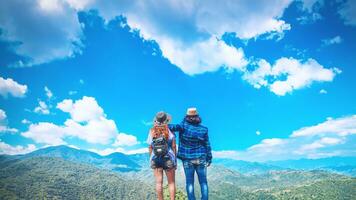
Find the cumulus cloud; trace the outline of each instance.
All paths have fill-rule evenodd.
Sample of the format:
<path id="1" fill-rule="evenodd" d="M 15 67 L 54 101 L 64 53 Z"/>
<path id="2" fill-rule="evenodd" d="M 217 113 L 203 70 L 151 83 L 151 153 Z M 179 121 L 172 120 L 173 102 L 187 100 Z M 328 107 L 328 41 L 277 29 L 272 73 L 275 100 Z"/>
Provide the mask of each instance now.
<path id="1" fill-rule="evenodd" d="M 221 67 L 224 67 L 230 70 L 235 69 L 242 70 L 248 63 L 244 56 L 243 50 L 240 48 L 236 48 L 229 46 L 224 42 L 214 37 L 212 37 L 206 40 L 194 43 L 188 46 L 168 39 L 159 40 L 160 47 L 164 56 L 169 59 L 171 63 L 177 66 L 181 69 L 186 73 L 192 75 L 211 71 L 215 71 Z"/>
<path id="2" fill-rule="evenodd" d="M 338 11 L 338 12 L 340 16 L 344 21 L 345 26 L 346 25 L 355 26 L 356 24 L 356 1 L 352 0 L 346 0 L 343 4 Z"/>
<path id="3" fill-rule="evenodd" d="M 84 96 L 83 98 L 75 101 L 68 99 L 62 101 L 57 104 L 57 108 L 64 112 L 69 113 L 70 117 L 62 125 L 58 125 L 46 122 L 42 122 L 30 125 L 28 131 L 22 133 L 23 136 L 32 139 L 38 143 L 53 145 L 66 144 L 65 139 L 71 137 L 75 137 L 93 144 L 101 144 L 105 145 L 110 144 L 114 146 L 131 146 L 139 144 L 136 137 L 132 135 L 121 133 L 119 133 L 114 120 L 108 119 L 102 108 L 100 107 L 95 98 Z"/>
<path id="4" fill-rule="evenodd" d="M 7 116 L 5 111 L 1 109 L 0 110 L 0 133 L 15 133 L 19 131 L 17 129 L 8 127 Z"/>
<path id="5" fill-rule="evenodd" d="M 22 133 L 21 135 L 25 137 L 33 139 L 36 143 L 39 143 L 53 145 L 57 145 L 66 144 L 66 143 L 63 139 L 66 134 L 63 127 L 57 125 L 52 123 L 46 122 L 39 122 L 41 123 L 31 124 L 29 127 L 28 131 Z"/>
<path id="6" fill-rule="evenodd" d="M 94 97 L 90 97 L 84 96 L 83 98 L 74 102 L 70 99 L 66 99 L 61 102 L 57 104 L 57 108 L 58 108 L 64 112 L 65 112 L 69 113 L 72 119 L 77 122 L 86 122 L 92 120 L 98 120 L 102 117 L 106 117 L 103 110 L 98 104 Z"/>
<path id="7" fill-rule="evenodd" d="M 24 97 L 27 91 L 27 85 L 23 85 L 18 83 L 12 79 L 10 78 L 5 79 L 1 77 L 0 78 L 0 95 L 6 98 L 10 95 L 14 97 Z"/>
<path id="8" fill-rule="evenodd" d="M 280 19 L 283 14 L 285 8 L 289 6 L 292 0 L 286 0 L 280 1 L 274 0 L 266 2 L 262 1 L 252 2 L 248 0 L 236 1 L 230 0 L 226 0 L 218 4 L 214 1 L 180 1 L 182 0 L 168 1 L 161 0 L 157 1 L 122 1 L 120 5 L 115 4 L 111 1 L 100 1 L 88 3 L 85 9 L 94 8 L 98 9 L 100 13 L 107 21 L 120 14 L 126 17 L 128 25 L 134 30 L 139 30 L 142 37 L 147 40 L 153 40 L 157 42 L 162 52 L 163 56 L 186 73 L 192 75 L 216 70 L 222 67 L 233 69 L 240 69 L 246 66 L 247 62 L 242 49 L 229 46 L 219 39 L 226 33 L 235 33 L 236 36 L 242 39 L 248 39 L 255 38 L 263 34 L 280 33 L 290 29 L 290 25 L 284 21 Z"/>
<path id="9" fill-rule="evenodd" d="M 286 8 L 291 4 L 292 0 L 272 0 L 268 1 L 248 0 L 235 1 L 228 0 L 218 3 L 212 0 L 204 1 L 187 1 L 179 0 L 167 1 L 163 0 L 133 1 L 124 0 L 119 2 L 111 0 L 106 1 L 88 0 L 83 1 L 71 0 L 62 0 L 50 1 L 46 0 L 28 1 L 14 0 L 1 10 L 7 11 L 0 15 L 0 27 L 4 27 L 5 33 L 3 37 L 8 40 L 21 42 L 15 50 L 20 54 L 32 58 L 34 64 L 47 62 L 57 58 L 64 58 L 70 56 L 76 51 L 76 46 L 72 43 L 80 43 L 81 28 L 75 13 L 79 11 L 98 10 L 100 15 L 107 21 L 121 15 L 127 18 L 127 24 L 133 31 L 138 30 L 143 39 L 155 41 L 159 46 L 163 56 L 187 74 L 192 75 L 215 71 L 223 67 L 229 71 L 236 70 L 245 72 L 249 61 L 245 56 L 242 48 L 234 47 L 226 44 L 221 38 L 225 33 L 232 33 L 237 37 L 244 40 L 256 38 L 262 35 L 267 35 L 267 40 L 276 35 L 281 35 L 291 29 L 291 25 L 281 19 Z M 286 82 L 277 82 L 269 87 L 276 93 L 283 95 L 297 87 Z M 17 16 L 12 14 L 18 9 L 26 6 L 25 12 L 11 21 L 5 16 Z M 312 8 L 316 1 L 304 1 L 305 10 Z M 22 31 L 21 27 L 31 26 L 31 31 Z M 36 21 L 43 18 L 41 26 Z M 46 24 L 51 24 L 50 28 L 44 28 Z M 43 42 L 43 38 L 48 39 Z M 32 19 L 34 14 L 36 18 Z"/>
<path id="10" fill-rule="evenodd" d="M 77 137 L 88 142 L 88 143 L 109 144 L 118 132 L 114 121 L 103 117 L 98 120 L 91 120 L 84 122 L 84 124 L 71 119 L 66 120 L 65 125 L 65 131 L 69 134 Z"/>
<path id="11" fill-rule="evenodd" d="M 80 43 L 80 38 L 82 31 L 77 16 L 78 11 L 97 9 L 102 16 L 108 21 L 119 15 L 126 16 L 129 27 L 139 30 L 144 39 L 157 41 L 164 56 L 188 74 L 194 74 L 217 70 L 220 67 L 240 68 L 246 65 L 242 49 L 236 49 L 227 45 L 219 39 L 224 33 L 235 33 L 237 37 L 244 39 L 254 38 L 267 33 L 281 33 L 290 29 L 290 25 L 281 19 L 284 9 L 288 7 L 292 0 L 272 0 L 267 2 L 244 0 L 238 2 L 231 0 L 225 0 L 217 5 L 215 1 L 183 1 L 179 0 L 169 1 L 126 1 L 103 1 L 87 0 L 83 1 L 71 0 L 58 0 L 54 1 L 44 0 L 32 1 L 28 0 L 24 1 L 17 0 L 1 4 L 0 26 L 4 31 L 3 38 L 9 41 L 21 42 L 15 49 L 18 54 L 28 57 L 30 61 L 22 61 L 25 65 L 38 64 L 61 58 L 71 57 L 78 49 L 76 43 Z M 23 31 L 27 26 L 32 28 Z"/>
<path id="12" fill-rule="evenodd" d="M 309 59 L 305 62 L 300 61 L 293 58 L 279 58 L 273 66 L 265 60 L 262 59 L 257 62 L 257 67 L 254 71 L 245 73 L 243 76 L 243 78 L 256 88 L 267 87 L 269 90 L 277 95 L 282 96 L 295 90 L 300 89 L 306 87 L 310 85 L 314 82 L 329 82 L 333 80 L 336 74 L 342 73 L 338 68 L 326 68 L 321 65 L 314 59 Z"/>
<path id="13" fill-rule="evenodd" d="M 224 158 L 230 158 L 240 160 L 257 161 L 280 160 L 307 158 L 318 158 L 334 156 L 355 156 L 356 154 L 355 148 L 356 148 L 354 141 L 356 133 L 356 115 L 334 119 L 330 118 L 324 122 L 321 123 L 314 126 L 304 127 L 295 131 L 287 138 L 271 138 L 262 140 L 261 142 L 250 147 L 243 151 L 217 151 L 213 152 L 215 157 Z"/>
<path id="14" fill-rule="evenodd" d="M 16 66 L 29 66 L 49 62 L 56 59 L 60 59 L 70 57 L 79 52 L 80 38 L 82 34 L 81 24 L 78 22 L 77 11 L 73 6 L 80 7 L 77 1 L 68 0 L 68 2 L 64 0 L 13 0 L 9 1 L 0 1 L 0 28 L 2 31 L 0 38 L 16 44 L 13 48 L 16 53 L 25 58 L 13 64 Z"/>
<path id="15" fill-rule="evenodd" d="M 139 144 L 139 142 L 138 142 L 136 137 L 135 136 L 123 133 L 119 133 L 116 137 L 116 139 L 113 145 L 114 146 L 131 146 Z"/>
<path id="16" fill-rule="evenodd" d="M 11 155 L 24 154 L 29 153 L 37 149 L 35 145 L 34 144 L 30 144 L 26 146 L 22 146 L 20 145 L 14 146 L 10 145 L 0 140 L 0 154 L 6 154 Z"/>

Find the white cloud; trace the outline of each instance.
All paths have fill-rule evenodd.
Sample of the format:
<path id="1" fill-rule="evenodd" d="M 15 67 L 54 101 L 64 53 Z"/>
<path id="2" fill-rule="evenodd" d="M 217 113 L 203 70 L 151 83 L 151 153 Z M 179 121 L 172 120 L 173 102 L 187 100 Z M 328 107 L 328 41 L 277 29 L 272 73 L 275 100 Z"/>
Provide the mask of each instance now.
<path id="1" fill-rule="evenodd" d="M 0 121 L 2 121 L 6 119 L 7 117 L 5 111 L 0 109 Z"/>
<path id="2" fill-rule="evenodd" d="M 103 117 L 99 119 L 90 120 L 84 123 L 84 124 L 73 120 L 71 119 L 66 120 L 65 125 L 65 129 L 66 133 L 72 136 L 75 136 L 90 143 L 109 144 L 115 136 L 117 134 L 117 130 L 115 122 L 113 120 L 109 120 Z"/>
<path id="3" fill-rule="evenodd" d="M 247 62 L 242 49 L 228 46 L 222 41 L 218 39 L 225 33 L 235 33 L 237 37 L 244 39 L 254 38 L 267 33 L 282 33 L 286 30 L 290 30 L 290 25 L 279 19 L 282 15 L 286 7 L 288 7 L 291 1 L 287 0 L 281 1 L 271 1 L 265 2 L 257 1 L 254 3 L 248 0 L 239 1 L 227 0 L 221 3 L 217 4 L 213 1 L 196 2 L 192 1 L 160 1 L 147 1 L 141 2 L 123 1 L 120 6 L 112 4 L 111 1 L 101 1 L 89 7 L 97 8 L 103 17 L 108 20 L 119 14 L 126 16 L 128 24 L 131 28 L 139 30 L 142 37 L 147 40 L 155 40 L 161 48 L 163 56 L 186 73 L 191 75 L 202 73 L 209 71 L 215 71 L 221 67 L 225 67 L 231 69 L 241 69 L 246 66 Z"/>
<path id="4" fill-rule="evenodd" d="M 73 100 L 69 99 L 66 99 L 61 102 L 57 104 L 57 108 L 63 111 L 64 112 L 70 112 L 73 106 Z"/>
<path id="5" fill-rule="evenodd" d="M 252 146 L 247 149 L 250 150 L 259 150 L 266 149 L 268 152 L 268 149 L 273 148 L 271 147 L 278 146 L 284 144 L 285 141 L 282 139 L 276 138 L 272 138 L 270 139 L 266 139 L 262 140 L 260 144 L 257 144 Z"/>
<path id="6" fill-rule="evenodd" d="M 323 46 L 328 46 L 334 44 L 339 44 L 343 41 L 341 37 L 339 36 L 335 36 L 335 37 L 327 39 L 322 40 Z"/>
<path id="7" fill-rule="evenodd" d="M 66 56 L 60 55 L 55 57 L 64 57 L 72 54 L 76 50 L 70 44 L 68 48 L 68 41 L 78 41 L 81 33 L 78 21 L 72 19 L 74 14 L 69 8 L 77 11 L 95 9 L 99 10 L 99 12 L 107 21 L 117 16 L 122 15 L 127 16 L 128 25 L 133 29 L 139 30 L 143 38 L 147 40 L 153 40 L 158 43 L 164 56 L 188 74 L 194 74 L 203 73 L 209 71 L 214 71 L 221 67 L 225 67 L 231 69 L 239 69 L 245 66 L 247 63 L 242 50 L 226 45 L 223 41 L 216 39 L 221 37 L 224 33 L 235 33 L 238 38 L 247 39 L 258 37 L 259 35 L 273 33 L 281 33 L 290 29 L 290 25 L 280 19 L 283 15 L 284 9 L 288 7 L 292 0 L 272 0 L 267 2 L 244 0 L 238 2 L 231 0 L 226 0 L 222 3 L 216 4 L 216 1 L 207 1 L 201 2 L 174 0 L 175 1 L 122 1 L 119 3 L 115 1 L 96 1 L 92 0 L 80 1 L 75 0 L 59 1 L 52 3 L 42 0 L 39 5 L 41 14 L 40 17 L 44 17 L 42 12 L 49 11 L 66 14 L 62 23 L 72 22 L 66 26 L 65 34 L 62 35 L 62 44 L 65 48 Z M 62 31 L 60 28 L 55 27 L 53 32 Z M 57 19 L 57 14 L 52 19 L 54 24 Z M 28 14 L 32 16 L 32 12 Z"/>
<path id="8" fill-rule="evenodd" d="M 24 119 L 20 122 L 23 124 L 31 124 L 32 122 L 27 119 Z"/>
<path id="9" fill-rule="evenodd" d="M 77 94 L 79 92 L 75 91 L 72 90 L 67 93 L 72 96 L 73 95 Z"/>
<path id="10" fill-rule="evenodd" d="M 233 47 L 229 46 L 222 41 L 215 38 L 216 37 L 211 37 L 210 39 L 198 42 L 188 46 L 180 44 L 172 40 L 172 41 L 164 39 L 165 40 L 159 40 L 160 46 L 162 50 L 164 56 L 169 59 L 171 63 L 177 66 L 182 69 L 186 73 L 192 75 L 211 71 L 215 71 L 222 67 L 229 69 L 235 69 L 242 70 L 248 63 L 244 57 L 243 51 L 241 48 L 237 49 Z"/>
<path id="11" fill-rule="evenodd" d="M 50 114 L 49 107 L 44 101 L 39 100 L 38 102 L 39 104 L 34 110 L 35 114 L 36 113 L 47 115 Z"/>
<path id="12" fill-rule="evenodd" d="M 27 145 L 27 147 L 19 145 L 15 146 L 12 146 L 0 140 L 0 154 L 6 154 L 11 155 L 24 154 L 29 153 L 37 149 L 35 145 L 33 144 L 31 144 Z"/>
<path id="13" fill-rule="evenodd" d="M 0 125 L 0 133 L 17 133 L 18 131 L 18 129 L 14 128 L 10 128 L 6 126 Z"/>
<path id="14" fill-rule="evenodd" d="M 302 62 L 293 58 L 281 58 L 276 61 L 276 63 L 272 66 L 266 61 L 262 59 L 257 62 L 257 69 L 251 72 L 248 72 L 243 75 L 243 79 L 247 80 L 248 82 L 256 88 L 264 87 L 268 87 L 269 90 L 277 95 L 282 96 L 293 91 L 294 90 L 301 89 L 310 85 L 314 82 L 328 82 L 332 81 L 336 74 L 341 73 L 341 70 L 334 68 L 325 68 L 313 59 L 309 59 L 305 62 Z"/>
<path id="15" fill-rule="evenodd" d="M 70 114 L 71 118 L 66 120 L 64 124 L 66 132 L 71 135 L 75 136 L 86 141 L 90 143 L 94 143 L 107 144 L 115 137 L 118 132 L 115 122 L 112 120 L 107 119 L 105 114 L 102 108 L 98 104 L 94 97 L 90 97 L 84 96 L 83 98 L 74 102 L 69 99 L 64 100 L 56 105 L 61 110 Z"/>
<path id="16" fill-rule="evenodd" d="M 324 137 L 310 144 L 308 144 L 301 146 L 301 148 L 296 151 L 298 154 L 302 154 L 306 151 L 319 149 L 329 145 L 334 145 L 338 144 L 343 143 L 343 139 L 341 138 L 336 138 Z"/>
<path id="17" fill-rule="evenodd" d="M 113 120 L 107 119 L 105 114 L 94 98 L 84 96 L 83 98 L 75 101 L 67 99 L 57 104 L 57 108 L 70 114 L 71 118 L 66 120 L 63 125 L 57 125 L 52 123 L 42 122 L 35 124 L 31 124 L 27 132 L 22 133 L 23 136 L 31 138 L 37 142 L 52 145 L 65 144 L 64 138 L 69 137 L 76 137 L 89 143 L 100 144 L 109 144 L 114 140 L 118 132 L 115 122 Z"/>
<path id="18" fill-rule="evenodd" d="M 5 111 L 1 109 L 0 110 L 0 133 L 17 133 L 18 131 L 17 129 L 8 127 L 7 116 Z"/>
<path id="19" fill-rule="evenodd" d="M 287 138 L 278 138 L 264 139 L 259 143 L 252 146 L 243 151 L 231 151 L 227 150 L 223 151 L 214 151 L 213 153 L 215 157 L 224 158 L 230 158 L 239 160 L 260 161 L 294 159 L 307 158 L 318 158 L 334 156 L 356 156 L 355 145 L 354 141 L 356 133 L 356 115 L 334 119 L 330 118 L 326 121 L 315 126 L 305 127 L 295 131 Z"/>
<path id="20" fill-rule="evenodd" d="M 50 99 L 53 97 L 53 94 L 51 90 L 46 86 L 44 88 L 47 98 Z"/>
<path id="21" fill-rule="evenodd" d="M 291 136 L 292 137 L 299 137 L 308 136 L 323 135 L 335 134 L 339 136 L 345 136 L 349 135 L 356 134 L 356 115 L 335 119 L 329 119 L 326 121 L 322 123 L 315 125 L 316 126 L 305 127 L 293 132 Z"/>
<path id="22" fill-rule="evenodd" d="M 82 34 L 81 26 L 78 20 L 77 11 L 64 0 L 14 0 L 10 1 L 0 1 L 0 27 L 3 31 L 0 38 L 7 41 L 19 43 L 13 47 L 14 51 L 25 58 L 14 64 L 16 66 L 29 66 L 49 62 L 53 60 L 70 57 L 79 51 L 80 38 Z"/>
<path id="23" fill-rule="evenodd" d="M 261 135 L 261 133 L 258 129 L 256 132 L 256 135 Z"/>
<path id="24" fill-rule="evenodd" d="M 100 120 L 101 117 L 105 117 L 103 110 L 98 104 L 95 99 L 96 98 L 84 96 L 81 100 L 77 100 L 74 104 L 72 100 L 68 99 L 64 100 L 61 102 L 57 104 L 57 109 L 58 108 L 64 112 L 68 112 L 73 120 L 77 122 L 85 122 L 91 120 Z"/>
<path id="25" fill-rule="evenodd" d="M 346 0 L 344 4 L 342 5 L 338 11 L 338 12 L 340 16 L 344 21 L 344 24 L 352 26 L 355 26 L 356 24 L 356 1 L 352 0 Z"/>
<path id="26" fill-rule="evenodd" d="M 281 19 L 286 8 L 291 4 L 292 0 L 272 0 L 268 1 L 248 0 L 235 1 L 231 0 L 225 0 L 217 5 L 214 0 L 200 1 L 188 1 L 178 0 L 168 1 L 162 0 L 134 1 L 124 0 L 119 2 L 111 0 L 106 1 L 88 0 L 83 1 L 73 0 L 59 0 L 55 1 L 41 0 L 36 7 L 32 1 L 27 0 L 22 5 L 16 0 L 12 3 L 28 8 L 19 19 L 26 16 L 25 20 L 15 20 L 14 25 L 7 22 L 5 28 L 12 37 L 22 42 L 16 52 L 35 59 L 34 63 L 42 63 L 58 58 L 68 57 L 76 51 L 71 41 L 80 42 L 81 29 L 77 18 L 73 19 L 76 12 L 97 9 L 102 17 L 107 21 L 121 15 L 125 16 L 131 31 L 138 30 L 143 39 L 156 41 L 161 50 L 163 56 L 187 74 L 192 75 L 215 71 L 222 67 L 229 71 L 236 70 L 245 72 L 245 68 L 250 62 L 245 56 L 242 48 L 238 48 L 227 45 L 221 38 L 226 33 L 233 33 L 239 38 L 245 40 L 256 38 L 262 35 L 268 36 L 264 38 L 270 39 L 277 35 L 281 36 L 286 31 L 291 29 L 291 25 Z M 51 23 L 51 33 L 49 37 L 46 29 L 29 23 L 33 28 L 33 32 L 19 31 L 23 21 L 30 19 L 37 11 L 36 19 L 45 18 L 44 23 Z M 271 90 L 282 95 L 296 88 L 288 82 L 277 82 L 270 85 Z M 8 6 L 3 17 L 9 16 L 16 7 Z M 309 9 L 316 1 L 304 1 L 305 9 Z M 42 38 L 49 38 L 50 42 L 42 42 Z M 56 54 L 52 53 L 53 48 L 61 52 Z M 51 45 L 52 37 L 56 40 Z M 37 50 L 30 52 L 27 48 Z M 28 40 L 27 35 L 32 35 Z M 81 78 L 80 83 L 85 83 Z M 58 38 L 53 36 L 59 34 Z M 43 37 L 44 33 L 48 37 Z M 21 48 L 26 50 L 21 52 Z"/>
<path id="27" fill-rule="evenodd" d="M 318 92 L 321 94 L 327 94 L 328 92 L 324 89 L 322 89 Z"/>
<path id="28" fill-rule="evenodd" d="M 135 136 L 123 133 L 119 133 L 116 137 L 116 139 L 113 145 L 114 146 L 132 146 L 140 143 L 138 142 L 136 137 Z"/>
<path id="29" fill-rule="evenodd" d="M 57 145 L 66 144 L 66 143 L 63 139 L 66 135 L 64 128 L 60 126 L 58 126 L 52 123 L 46 122 L 42 122 L 35 124 L 31 124 L 28 131 L 22 133 L 21 135 L 25 137 L 33 139 L 36 143 L 39 143 L 53 145 Z"/>
<path id="30" fill-rule="evenodd" d="M 1 95 L 6 98 L 10 95 L 14 97 L 24 97 L 27 91 L 27 85 L 23 85 L 18 83 L 17 82 L 10 78 L 5 79 L 1 77 L 0 78 L 0 95 Z"/>
<path id="31" fill-rule="evenodd" d="M 34 112 L 40 114 L 46 115 L 50 114 L 50 109 L 53 107 L 51 102 L 52 98 L 54 98 L 52 91 L 46 86 L 44 88 L 45 94 L 47 98 L 47 100 L 45 101 L 41 101 L 43 100 L 38 99 L 38 106 L 34 108 Z"/>

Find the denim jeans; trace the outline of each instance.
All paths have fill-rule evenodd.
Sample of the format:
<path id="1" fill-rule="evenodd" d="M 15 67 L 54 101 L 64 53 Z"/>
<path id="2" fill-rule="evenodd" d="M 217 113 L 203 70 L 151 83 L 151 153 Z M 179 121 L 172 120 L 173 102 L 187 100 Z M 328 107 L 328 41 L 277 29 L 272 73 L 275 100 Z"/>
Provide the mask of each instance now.
<path id="1" fill-rule="evenodd" d="M 201 200 L 208 200 L 208 194 L 207 173 L 207 164 L 205 159 L 196 159 L 192 160 L 183 160 L 183 163 L 186 180 L 186 189 L 188 197 L 188 200 L 195 200 L 194 187 L 194 178 L 195 172 L 197 173 L 200 186 L 201 190 Z"/>

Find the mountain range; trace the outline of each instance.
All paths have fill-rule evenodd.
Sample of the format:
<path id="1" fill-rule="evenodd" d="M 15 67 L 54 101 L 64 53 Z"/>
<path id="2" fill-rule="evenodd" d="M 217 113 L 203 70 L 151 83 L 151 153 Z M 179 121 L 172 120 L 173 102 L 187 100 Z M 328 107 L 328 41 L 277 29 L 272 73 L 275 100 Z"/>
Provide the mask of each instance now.
<path id="1" fill-rule="evenodd" d="M 0 199 L 44 199 L 44 197 L 51 199 L 118 199 L 154 199 L 154 179 L 152 171 L 148 165 L 148 154 L 142 154 L 128 155 L 120 153 L 115 153 L 104 156 L 88 151 L 76 149 L 64 145 L 44 148 L 24 155 L 0 155 L 1 176 L 0 187 Z M 324 159 L 311 159 L 276 161 L 265 163 L 251 162 L 228 159 L 214 159 L 212 165 L 208 170 L 208 176 L 211 199 L 316 199 L 324 199 L 321 195 L 335 196 L 327 199 L 356 199 L 355 157 L 335 157 Z M 181 164 L 176 171 L 176 180 L 180 199 L 185 199 L 184 186 L 184 173 Z"/>
<path id="2" fill-rule="evenodd" d="M 290 170 L 324 170 L 347 175 L 356 176 L 356 157 L 329 157 L 331 158 L 311 159 L 290 160 L 272 161 L 263 163 L 257 162 L 252 162 L 223 158 L 215 158 L 213 161 L 213 165 L 220 165 L 246 175 L 263 174 L 273 171 Z M 37 150 L 27 154 L 12 156 L 15 158 L 22 159 L 36 157 L 57 157 L 66 160 L 81 163 L 91 164 L 97 167 L 120 172 L 135 172 L 148 168 L 148 154 L 138 154 L 128 155 L 117 152 L 104 156 L 102 156 L 96 153 L 89 151 L 72 148 L 64 145 L 53 146 Z"/>

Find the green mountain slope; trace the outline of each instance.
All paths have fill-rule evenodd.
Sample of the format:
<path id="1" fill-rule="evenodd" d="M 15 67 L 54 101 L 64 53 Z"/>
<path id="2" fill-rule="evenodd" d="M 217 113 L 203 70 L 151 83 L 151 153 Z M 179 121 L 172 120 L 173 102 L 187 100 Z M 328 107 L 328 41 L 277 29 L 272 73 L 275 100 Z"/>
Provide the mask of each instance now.
<path id="1" fill-rule="evenodd" d="M 0 155 L 0 199 L 125 199 L 155 199 L 155 181 L 152 170 L 148 167 L 148 154 L 127 155 L 119 153 L 103 156 L 87 151 L 74 149 L 66 146 L 44 148 L 29 154 L 14 156 Z M 238 161 L 233 161 L 225 159 L 213 163 L 208 169 L 208 178 L 210 194 L 210 199 L 214 200 L 239 199 L 244 200 L 285 199 L 308 199 L 355 200 L 356 179 L 346 175 L 331 173 L 334 171 L 346 171 L 352 169 L 345 164 L 351 163 L 346 159 L 345 163 L 335 166 L 332 172 L 323 170 L 301 170 L 281 168 L 270 165 Z M 178 169 L 176 173 L 177 193 L 177 200 L 186 199 L 185 188 L 185 178 L 181 162 L 179 162 Z M 196 181 L 196 192 L 198 198 L 200 188 Z M 165 199 L 168 199 L 168 191 L 165 187 Z M 317 162 L 324 163 L 329 160 L 321 160 Z"/>
<path id="2" fill-rule="evenodd" d="M 346 179 L 332 180 L 325 180 L 313 183 L 313 184 L 297 187 L 285 190 L 274 192 L 273 196 L 281 200 L 302 199 L 300 200 L 317 199 L 340 200 L 352 200 L 356 199 L 356 178 L 351 179 L 347 178 Z"/>
<path id="3" fill-rule="evenodd" d="M 0 163 L 0 199 L 136 199 L 140 200 L 145 199 L 155 199 L 154 190 L 152 187 L 137 180 L 135 181 L 130 180 L 116 173 L 100 169 L 90 166 L 66 161 L 59 158 L 38 157 L 21 160 L 13 160 L 12 162 Z"/>

